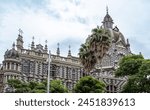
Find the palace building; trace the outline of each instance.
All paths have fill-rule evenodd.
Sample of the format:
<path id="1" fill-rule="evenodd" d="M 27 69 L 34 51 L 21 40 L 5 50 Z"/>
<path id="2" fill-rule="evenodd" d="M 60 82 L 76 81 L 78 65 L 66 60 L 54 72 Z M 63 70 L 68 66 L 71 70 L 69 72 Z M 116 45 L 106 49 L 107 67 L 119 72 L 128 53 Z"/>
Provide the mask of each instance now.
<path id="1" fill-rule="evenodd" d="M 31 48 L 27 49 L 24 48 L 24 42 L 22 32 L 23 31 L 19 30 L 18 39 L 17 37 L 16 43 L 17 44 L 13 43 L 12 48 L 6 51 L 4 55 L 4 59 L 1 65 L 0 66 L 0 91 L 5 93 L 8 88 L 7 84 L 7 80 L 12 79 L 19 79 L 23 81 L 39 81 L 39 82 L 44 80 L 47 79 L 48 69 L 48 58 L 49 56 L 47 42 L 46 40 L 44 47 L 42 44 L 35 44 L 34 39 L 34 37 L 31 43 Z M 131 54 L 129 41 L 124 38 L 123 34 L 122 34 L 117 26 L 113 27 L 113 20 L 109 14 L 107 9 L 106 15 L 103 20 L 102 23 L 101 28 L 104 28 L 109 30 L 111 34 L 112 38 L 112 42 L 111 46 L 109 50 L 102 60 L 102 63 L 97 65 L 96 68 L 91 73 L 92 76 L 100 80 L 103 80 L 105 84 L 106 82 L 107 88 L 107 92 L 119 92 L 122 88 L 126 81 L 126 77 L 120 78 L 118 78 L 114 77 L 114 72 L 115 70 L 118 66 L 118 62 L 122 57 L 126 55 Z M 71 91 L 74 86 L 79 79 L 84 76 L 84 72 L 81 63 L 79 62 L 79 58 L 71 55 L 71 49 L 69 48 L 68 52 L 68 56 L 61 56 L 60 54 L 59 43 L 56 52 L 56 54 L 51 54 L 50 75 L 50 80 L 57 79 L 58 79 L 62 80 L 63 84 Z"/>

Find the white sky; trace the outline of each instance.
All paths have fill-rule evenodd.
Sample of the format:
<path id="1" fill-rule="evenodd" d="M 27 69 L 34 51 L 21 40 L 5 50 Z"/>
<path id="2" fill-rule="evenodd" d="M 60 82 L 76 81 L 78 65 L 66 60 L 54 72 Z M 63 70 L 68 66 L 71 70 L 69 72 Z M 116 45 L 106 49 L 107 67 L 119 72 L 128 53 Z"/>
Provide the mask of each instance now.
<path id="1" fill-rule="evenodd" d="M 18 34 L 18 30 L 20 27 L 23 31 L 24 47 L 27 48 L 30 43 L 31 45 L 32 37 L 34 35 L 36 44 L 40 43 L 45 46 L 45 40 L 48 40 L 48 46 L 52 53 L 56 54 L 57 43 L 60 42 L 60 51 L 61 55 L 67 55 L 68 51 L 68 46 L 71 45 L 72 55 L 77 56 L 80 45 L 84 42 L 87 37 L 91 32 L 91 29 L 97 26 L 97 25 L 101 25 L 103 18 L 106 14 L 106 4 L 109 8 L 109 13 L 114 21 L 114 27 L 116 24 L 127 40 L 128 37 L 130 42 L 132 52 L 137 53 L 141 52 L 146 58 L 150 58 L 150 53 L 149 55 L 150 47 L 150 12 L 148 12 L 150 9 L 150 0 L 0 0 L 0 64 L 3 59 L 3 56 L 6 50 L 12 48 L 12 43 L 15 42 Z"/>

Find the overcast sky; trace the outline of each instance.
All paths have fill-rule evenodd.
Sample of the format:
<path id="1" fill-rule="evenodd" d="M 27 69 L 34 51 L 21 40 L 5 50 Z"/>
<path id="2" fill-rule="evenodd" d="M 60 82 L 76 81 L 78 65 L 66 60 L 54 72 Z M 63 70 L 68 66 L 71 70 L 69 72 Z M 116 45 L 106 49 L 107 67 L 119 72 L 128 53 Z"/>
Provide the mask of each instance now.
<path id="1" fill-rule="evenodd" d="M 60 43 L 60 54 L 67 56 L 68 50 L 68 46 L 71 45 L 72 55 L 77 56 L 80 45 L 84 42 L 87 37 L 91 32 L 91 29 L 97 26 L 97 25 L 101 25 L 102 20 L 106 14 L 106 7 L 108 4 L 109 10 L 109 15 L 113 18 L 114 22 L 114 26 L 117 25 L 121 32 L 122 32 L 126 39 L 128 38 L 130 42 L 132 52 L 137 54 L 141 51 L 145 58 L 150 58 L 150 25 L 150 0 L 0 0 L 0 64 L 3 59 L 3 56 L 6 50 L 12 48 L 12 43 L 15 42 L 18 34 L 18 30 L 20 27 L 23 31 L 24 47 L 29 49 L 29 44 L 31 44 L 33 35 L 35 38 L 35 43 L 45 45 L 45 40 L 48 40 L 48 46 L 54 55 L 56 53 L 57 43 Z"/>

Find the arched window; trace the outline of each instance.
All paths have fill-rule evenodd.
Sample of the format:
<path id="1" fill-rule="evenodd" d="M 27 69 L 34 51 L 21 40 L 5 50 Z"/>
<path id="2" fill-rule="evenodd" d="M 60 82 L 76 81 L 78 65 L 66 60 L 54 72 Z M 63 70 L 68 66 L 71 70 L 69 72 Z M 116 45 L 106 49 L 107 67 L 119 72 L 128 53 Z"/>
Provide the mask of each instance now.
<path id="1" fill-rule="evenodd" d="M 109 56 L 108 54 L 104 56 L 102 60 L 102 66 L 110 66 L 111 64 L 111 59 L 110 54 Z"/>

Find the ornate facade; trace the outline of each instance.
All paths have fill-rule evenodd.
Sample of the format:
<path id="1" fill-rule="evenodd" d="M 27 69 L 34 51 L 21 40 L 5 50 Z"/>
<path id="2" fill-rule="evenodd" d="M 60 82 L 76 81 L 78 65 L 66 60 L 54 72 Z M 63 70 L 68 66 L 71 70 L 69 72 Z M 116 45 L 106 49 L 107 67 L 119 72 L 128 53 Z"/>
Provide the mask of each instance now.
<path id="1" fill-rule="evenodd" d="M 1 91 L 5 92 L 7 88 L 7 80 L 10 79 L 19 79 L 25 81 L 29 81 L 33 80 L 35 81 L 39 81 L 39 82 L 44 80 L 47 79 L 48 67 L 48 62 L 47 60 L 49 55 L 48 52 L 47 41 L 45 42 L 45 46 L 38 44 L 35 47 L 34 37 L 32 42 L 31 43 L 31 48 L 29 49 L 25 49 L 23 43 L 24 43 L 23 38 L 22 32 L 20 29 L 19 32 L 18 37 L 16 41 L 16 45 L 14 44 L 13 43 L 12 49 L 6 51 L 4 56 L 4 60 L 2 65 L 0 65 L 0 87 Z M 111 46 L 109 50 L 102 60 L 102 63 L 97 65 L 95 70 L 91 71 L 92 76 L 96 77 L 97 79 L 102 80 L 106 83 L 107 87 L 107 92 L 119 92 L 121 89 L 122 85 L 126 82 L 126 78 L 115 78 L 113 73 L 115 69 L 116 69 L 118 65 L 118 61 L 124 56 L 131 53 L 130 49 L 130 45 L 128 39 L 126 41 L 123 35 L 119 30 L 117 26 L 113 28 L 113 21 L 107 10 L 106 16 L 105 16 L 101 27 L 109 30 L 111 34 L 112 38 L 112 42 Z M 59 44 L 58 45 L 58 46 L 56 54 L 51 54 L 50 76 L 50 80 L 57 79 L 59 79 L 63 81 L 64 85 L 66 85 L 69 90 L 71 91 L 74 86 L 79 79 L 84 76 L 84 74 L 82 66 L 79 61 L 78 57 L 75 57 L 71 55 L 71 51 L 69 47 L 68 56 L 66 57 L 60 55 Z"/>

